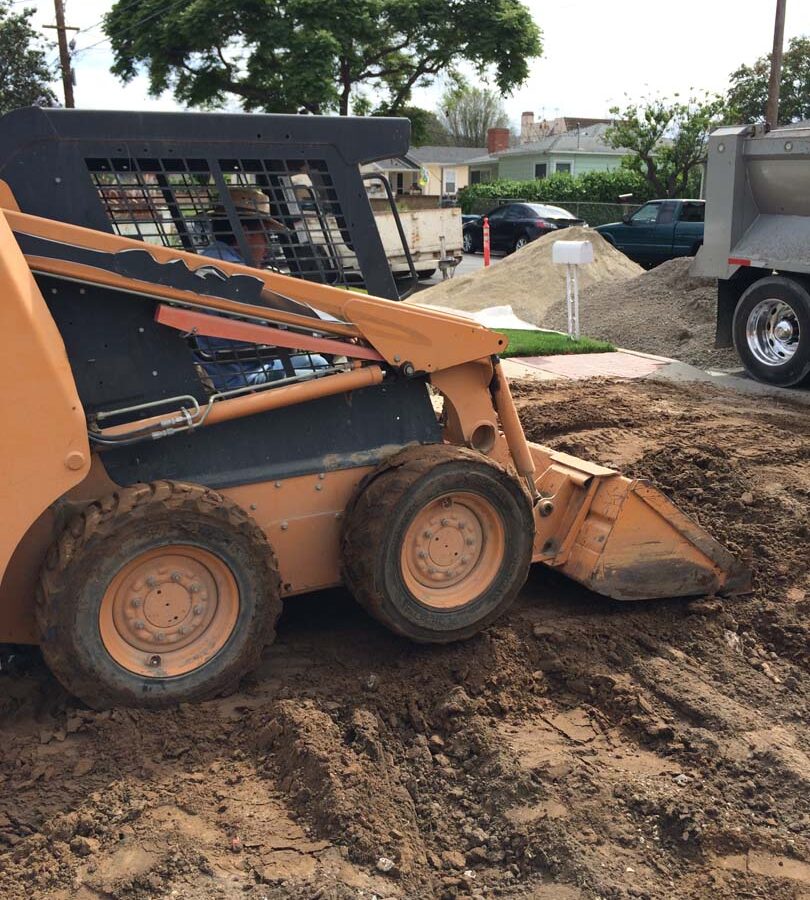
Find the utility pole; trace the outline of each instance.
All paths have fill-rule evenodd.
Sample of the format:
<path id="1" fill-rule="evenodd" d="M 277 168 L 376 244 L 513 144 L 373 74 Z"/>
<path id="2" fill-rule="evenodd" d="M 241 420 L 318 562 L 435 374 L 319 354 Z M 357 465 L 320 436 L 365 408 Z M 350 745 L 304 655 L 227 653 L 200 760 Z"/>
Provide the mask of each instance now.
<path id="1" fill-rule="evenodd" d="M 63 0 L 54 0 L 56 19 L 56 25 L 48 25 L 43 27 L 57 30 L 61 70 L 66 108 L 75 108 L 73 93 L 73 75 L 71 67 L 70 56 L 66 34 L 67 31 L 79 31 L 79 28 L 65 25 L 64 6 Z"/>
<path id="2" fill-rule="evenodd" d="M 776 0 L 776 11 L 773 48 L 771 59 L 771 66 L 768 99 L 765 118 L 772 128 L 776 128 L 778 124 L 779 99 L 783 52 L 786 5 L 786 0 Z"/>

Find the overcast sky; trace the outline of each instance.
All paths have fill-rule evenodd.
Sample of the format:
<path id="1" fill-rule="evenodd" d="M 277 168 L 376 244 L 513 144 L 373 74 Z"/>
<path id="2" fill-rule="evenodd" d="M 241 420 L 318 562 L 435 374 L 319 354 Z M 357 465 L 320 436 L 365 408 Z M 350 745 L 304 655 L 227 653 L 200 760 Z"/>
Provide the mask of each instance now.
<path id="1" fill-rule="evenodd" d="M 725 92 L 729 73 L 742 63 L 751 62 L 772 49 L 774 0 L 557 0 L 524 0 L 543 31 L 544 56 L 531 63 L 531 78 L 505 101 L 514 125 L 524 110 L 549 118 L 557 116 L 605 117 L 612 105 L 622 103 L 625 92 L 635 99 L 649 93 L 688 94 L 691 89 Z M 177 109 L 171 95 L 149 98 L 145 79 L 139 78 L 125 87 L 110 74 L 111 54 L 98 20 L 113 4 L 112 0 L 66 0 L 67 24 L 85 29 L 76 35 L 76 106 L 100 109 Z M 787 0 L 786 43 L 793 36 L 810 33 L 810 0 Z M 24 3 L 37 9 L 34 21 L 38 26 L 53 23 L 53 4 L 48 0 Z M 416 91 L 415 103 L 433 109 L 443 88 L 439 85 Z M 54 46 L 52 58 L 56 58 L 53 30 L 42 32 Z M 54 86 L 61 99 L 61 82 Z"/>

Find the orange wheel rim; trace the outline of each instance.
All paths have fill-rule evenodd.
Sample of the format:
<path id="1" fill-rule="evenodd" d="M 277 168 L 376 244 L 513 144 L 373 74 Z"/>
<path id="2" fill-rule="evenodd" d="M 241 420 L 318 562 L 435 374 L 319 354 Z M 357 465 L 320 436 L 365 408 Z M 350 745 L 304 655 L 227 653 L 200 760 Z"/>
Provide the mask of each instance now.
<path id="1" fill-rule="evenodd" d="M 217 654 L 227 642 L 236 624 L 240 605 L 238 588 L 232 571 L 220 558 L 208 551 L 194 546 L 171 545 L 144 553 L 129 562 L 116 574 L 102 598 L 99 616 L 101 639 L 108 653 L 122 667 L 139 675 L 162 678 L 183 675 L 202 666 Z"/>
<path id="2" fill-rule="evenodd" d="M 407 588 L 418 601 L 432 608 L 447 610 L 459 608 L 477 599 L 493 582 L 501 566 L 505 549 L 505 531 L 502 517 L 489 502 L 476 494 L 465 492 L 452 492 L 437 498 L 417 512 L 406 531 L 400 555 L 401 572 Z"/>

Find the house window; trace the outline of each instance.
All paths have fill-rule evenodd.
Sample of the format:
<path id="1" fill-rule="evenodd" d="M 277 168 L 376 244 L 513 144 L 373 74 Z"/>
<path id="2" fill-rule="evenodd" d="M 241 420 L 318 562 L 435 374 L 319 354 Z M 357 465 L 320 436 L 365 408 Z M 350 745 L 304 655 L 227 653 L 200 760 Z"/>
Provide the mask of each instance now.
<path id="1" fill-rule="evenodd" d="M 572 170 L 572 164 L 569 162 L 557 162 L 555 165 L 555 169 L 556 173 L 560 173 L 571 174 Z"/>
<path id="2" fill-rule="evenodd" d="M 477 184 L 481 183 L 481 170 L 470 170 L 470 178 L 469 180 L 471 185 Z"/>
<path id="3" fill-rule="evenodd" d="M 444 193 L 447 194 L 452 195 L 456 193 L 456 171 L 454 168 L 444 169 Z"/>
<path id="4" fill-rule="evenodd" d="M 547 177 L 547 163 L 537 163 L 534 167 L 534 175 L 535 179 L 543 179 Z"/>

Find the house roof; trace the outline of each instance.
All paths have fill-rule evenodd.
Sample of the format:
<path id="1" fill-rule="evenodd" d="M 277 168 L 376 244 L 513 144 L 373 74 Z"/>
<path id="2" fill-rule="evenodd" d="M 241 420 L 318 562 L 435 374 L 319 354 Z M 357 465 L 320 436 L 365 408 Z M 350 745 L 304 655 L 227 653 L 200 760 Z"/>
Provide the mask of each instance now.
<path id="1" fill-rule="evenodd" d="M 404 156 L 384 159 L 367 164 L 362 167 L 365 170 L 378 172 L 395 171 L 419 171 L 421 167 L 418 162 L 408 155 Z"/>
<path id="2" fill-rule="evenodd" d="M 487 155 L 488 151 L 486 147 L 426 146 L 409 148 L 409 156 L 421 163 L 426 164 L 435 163 L 445 165 L 459 165 L 466 164 L 469 160 L 480 156 Z"/>
<path id="3" fill-rule="evenodd" d="M 467 160 L 466 164 L 471 166 L 478 165 L 476 166 L 489 165 L 496 165 L 498 161 L 498 156 L 497 156 L 487 154 L 480 157 Z"/>
<path id="4" fill-rule="evenodd" d="M 613 120 L 612 119 L 596 118 L 574 117 L 566 116 L 562 117 L 564 125 L 566 131 L 572 131 L 579 127 L 582 129 L 589 128 L 600 124 L 611 125 Z"/>
<path id="5" fill-rule="evenodd" d="M 540 140 L 520 145 L 497 154 L 498 158 L 507 156 L 581 152 L 586 153 L 597 153 L 607 155 L 624 156 L 631 151 L 627 149 L 616 149 L 607 144 L 604 137 L 609 125 L 602 123 L 592 126 L 540 139 Z"/>

